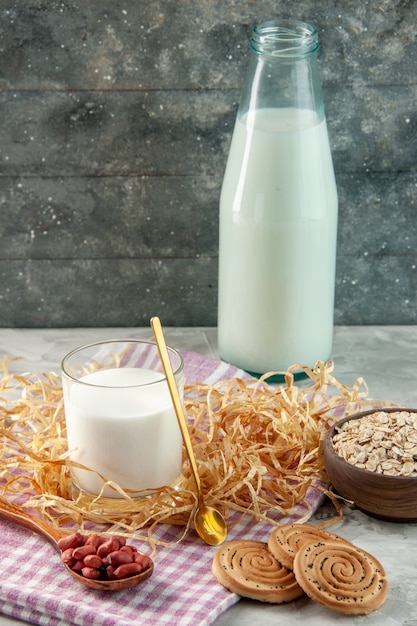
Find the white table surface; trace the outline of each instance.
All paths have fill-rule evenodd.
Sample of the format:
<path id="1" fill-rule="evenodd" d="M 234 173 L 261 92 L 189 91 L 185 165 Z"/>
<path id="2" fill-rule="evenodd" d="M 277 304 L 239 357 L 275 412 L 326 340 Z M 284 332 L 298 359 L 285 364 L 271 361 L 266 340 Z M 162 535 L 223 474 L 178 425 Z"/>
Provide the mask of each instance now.
<path id="1" fill-rule="evenodd" d="M 312 626 L 322 626 L 340 623 L 352 625 L 417 626 L 417 523 L 394 523 L 379 521 L 360 512 L 345 508 L 343 521 L 331 529 L 376 556 L 383 564 L 387 572 L 389 587 L 387 600 L 379 610 L 367 616 L 345 617 L 304 599 L 285 605 L 270 605 L 243 599 L 216 620 L 216 626 L 247 626 L 281 624 L 291 626 L 302 622 Z M 335 363 L 334 375 L 340 381 L 350 386 L 360 376 L 364 377 L 369 387 L 369 394 L 372 398 L 389 400 L 405 407 L 417 407 L 417 326 L 369 326 L 365 327 L 336 327 L 332 357 Z M 61 358 L 72 349 L 95 340 L 125 337 L 151 337 L 149 328 L 107 328 L 94 329 L 0 329 L 0 359 L 3 355 L 24 357 L 13 364 L 13 371 L 24 372 L 59 371 Z M 171 346 L 218 358 L 216 328 L 191 328 L 165 328 L 167 341 Z M 316 514 L 316 519 L 321 519 L 333 512 L 326 504 Z M 0 614 L 0 626 L 22 623 Z"/>

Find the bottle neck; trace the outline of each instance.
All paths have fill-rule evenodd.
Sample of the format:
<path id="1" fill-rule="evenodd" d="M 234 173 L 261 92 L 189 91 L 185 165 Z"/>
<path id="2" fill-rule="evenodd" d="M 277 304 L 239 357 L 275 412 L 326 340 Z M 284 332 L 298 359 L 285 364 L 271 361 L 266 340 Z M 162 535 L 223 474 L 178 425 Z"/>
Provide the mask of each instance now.
<path id="1" fill-rule="evenodd" d="M 313 25 L 300 21 L 288 19 L 264 22 L 254 27 L 251 42 L 251 49 L 255 52 L 262 55 L 274 57 L 288 58 L 301 57 L 317 52 L 319 46 L 319 42 L 317 28 Z"/>
<path id="2" fill-rule="evenodd" d="M 324 119 L 324 111 L 320 80 L 317 64 L 317 52 L 319 48 L 317 29 L 311 25 L 293 20 L 279 20 L 260 24 L 254 28 L 250 46 L 251 50 L 250 63 L 239 109 L 239 117 L 251 111 L 267 108 L 288 108 L 307 109 L 316 113 L 318 120 Z"/>

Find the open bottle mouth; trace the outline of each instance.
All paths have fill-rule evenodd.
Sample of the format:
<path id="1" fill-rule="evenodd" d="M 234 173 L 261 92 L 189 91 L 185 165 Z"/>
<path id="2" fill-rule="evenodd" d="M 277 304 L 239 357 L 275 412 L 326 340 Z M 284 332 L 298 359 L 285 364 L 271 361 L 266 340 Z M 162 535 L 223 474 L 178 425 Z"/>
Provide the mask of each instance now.
<path id="1" fill-rule="evenodd" d="M 255 52 L 271 56 L 284 57 L 302 56 L 317 51 L 319 47 L 319 41 L 317 29 L 314 25 L 301 21 L 289 19 L 283 19 L 264 22 L 255 26 L 253 30 L 253 35 L 251 41 L 251 47 Z"/>

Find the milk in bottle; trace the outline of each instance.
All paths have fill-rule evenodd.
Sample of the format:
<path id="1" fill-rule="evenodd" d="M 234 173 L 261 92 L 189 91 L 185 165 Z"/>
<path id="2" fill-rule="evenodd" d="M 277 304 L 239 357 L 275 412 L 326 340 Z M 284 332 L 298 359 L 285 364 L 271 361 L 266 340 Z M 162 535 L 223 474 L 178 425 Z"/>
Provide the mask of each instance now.
<path id="1" fill-rule="evenodd" d="M 304 50 L 305 29 L 311 29 L 310 39 L 318 36 L 313 26 L 286 20 L 285 29 L 279 21 L 256 27 L 260 31 L 268 30 L 268 47 L 275 38 L 285 40 L 277 45 L 282 56 L 273 55 L 263 59 L 262 42 L 254 43 L 255 68 L 250 85 L 246 89 L 235 125 L 220 198 L 219 286 L 218 337 L 220 354 L 223 359 L 248 371 L 259 374 L 271 371 L 283 371 L 293 364 L 314 366 L 316 361 L 330 358 L 332 344 L 337 222 L 337 194 L 333 167 L 319 84 L 309 97 L 294 97 L 300 88 L 300 78 L 314 76 L 316 50 L 301 53 L 297 46 Z M 282 95 L 278 76 L 287 77 L 297 77 L 295 86 Z M 276 85 L 260 88 L 260 82 L 271 80 L 273 75 Z M 263 76 L 268 71 L 269 79 Z"/>

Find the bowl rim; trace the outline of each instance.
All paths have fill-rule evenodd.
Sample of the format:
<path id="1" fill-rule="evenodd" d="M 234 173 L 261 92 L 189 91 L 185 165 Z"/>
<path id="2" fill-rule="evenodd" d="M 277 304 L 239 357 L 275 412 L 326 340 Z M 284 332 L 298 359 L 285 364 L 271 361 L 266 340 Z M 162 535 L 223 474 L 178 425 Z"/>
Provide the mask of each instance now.
<path id="1" fill-rule="evenodd" d="M 393 413 L 396 412 L 404 412 L 417 413 L 417 408 L 395 407 L 388 407 L 374 408 L 358 412 L 342 418 L 334 423 L 326 433 L 324 440 L 323 451 L 323 458 L 325 455 L 326 448 L 337 460 L 350 468 L 354 468 L 355 472 L 363 472 L 371 476 L 387 480 L 404 481 L 417 480 L 417 475 L 412 476 L 380 474 L 368 469 L 359 467 L 349 462 L 337 453 L 333 446 L 332 439 L 335 434 L 337 434 L 336 428 L 353 419 L 360 419 L 368 415 L 379 412 Z M 326 466 L 326 460 L 324 459 L 325 468 Z"/>

